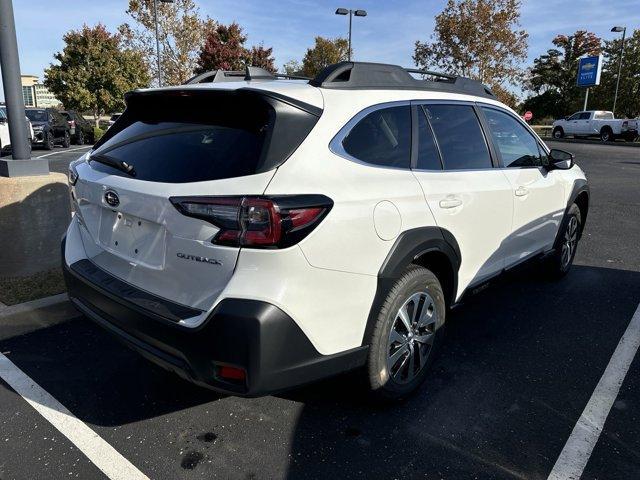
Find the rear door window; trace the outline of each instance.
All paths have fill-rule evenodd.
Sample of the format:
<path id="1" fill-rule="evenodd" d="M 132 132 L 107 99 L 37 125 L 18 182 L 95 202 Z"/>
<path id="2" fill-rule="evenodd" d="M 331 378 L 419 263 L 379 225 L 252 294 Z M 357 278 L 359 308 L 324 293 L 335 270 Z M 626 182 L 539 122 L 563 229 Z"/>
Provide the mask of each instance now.
<path id="1" fill-rule="evenodd" d="M 444 170 L 475 169 L 483 169 L 492 168 L 491 157 L 477 117 L 473 107 L 469 105 L 427 104 L 424 108 L 434 132 L 442 155 Z"/>
<path id="2" fill-rule="evenodd" d="M 359 160 L 373 165 L 397 168 L 410 168 L 411 136 L 411 118 L 410 107 L 406 105 L 379 109 L 368 114 L 354 126 L 343 140 L 342 144 L 346 153 Z"/>

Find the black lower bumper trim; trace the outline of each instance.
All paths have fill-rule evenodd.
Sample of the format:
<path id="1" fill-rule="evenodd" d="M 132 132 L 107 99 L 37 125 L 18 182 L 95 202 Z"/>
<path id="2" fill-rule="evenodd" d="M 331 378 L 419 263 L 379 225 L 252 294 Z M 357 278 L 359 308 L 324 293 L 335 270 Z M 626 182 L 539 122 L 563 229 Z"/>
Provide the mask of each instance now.
<path id="1" fill-rule="evenodd" d="M 196 328 L 188 328 L 181 325 L 158 321 L 153 315 L 146 315 L 102 291 L 62 263 L 70 299 L 82 313 L 152 361 L 194 382 L 227 393 L 246 396 L 258 396 L 283 390 L 360 367 L 365 364 L 368 347 L 360 347 L 333 355 L 321 355 L 295 322 L 279 308 L 266 302 L 242 299 L 224 299 L 214 310 L 204 323 Z M 217 377 L 217 365 L 229 365 L 243 368 L 247 375 L 246 382 L 236 383 Z"/>

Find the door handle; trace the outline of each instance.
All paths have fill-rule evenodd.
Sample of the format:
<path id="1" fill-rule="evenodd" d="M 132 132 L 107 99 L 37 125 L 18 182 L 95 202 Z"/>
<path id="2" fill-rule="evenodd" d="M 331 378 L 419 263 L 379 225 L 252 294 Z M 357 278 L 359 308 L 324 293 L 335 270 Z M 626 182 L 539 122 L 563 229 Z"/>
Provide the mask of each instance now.
<path id="1" fill-rule="evenodd" d="M 527 188 L 520 186 L 515 191 L 515 195 L 518 196 L 524 196 L 528 195 L 529 192 Z"/>
<path id="2" fill-rule="evenodd" d="M 439 205 L 441 208 L 446 209 L 454 208 L 459 206 L 462 205 L 462 200 L 458 198 L 454 197 L 449 197 L 442 200 L 440 200 Z"/>

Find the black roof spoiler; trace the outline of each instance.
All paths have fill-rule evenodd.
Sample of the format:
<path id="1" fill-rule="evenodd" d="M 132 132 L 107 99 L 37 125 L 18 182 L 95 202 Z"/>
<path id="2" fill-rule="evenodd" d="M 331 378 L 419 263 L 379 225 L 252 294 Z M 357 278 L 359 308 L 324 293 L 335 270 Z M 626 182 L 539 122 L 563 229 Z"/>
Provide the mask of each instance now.
<path id="1" fill-rule="evenodd" d="M 440 91 L 496 98 L 492 91 L 479 81 L 470 78 L 425 70 L 404 68 L 397 65 L 361 62 L 340 62 L 326 67 L 309 83 L 314 86 L 322 88 L 339 89 L 402 89 Z M 411 74 L 423 75 L 423 79 L 414 78 Z"/>

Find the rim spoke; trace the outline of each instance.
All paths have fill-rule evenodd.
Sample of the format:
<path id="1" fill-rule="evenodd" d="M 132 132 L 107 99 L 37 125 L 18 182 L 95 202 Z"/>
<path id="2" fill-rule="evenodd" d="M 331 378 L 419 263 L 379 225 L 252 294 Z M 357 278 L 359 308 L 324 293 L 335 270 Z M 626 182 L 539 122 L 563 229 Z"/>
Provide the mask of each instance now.
<path id="1" fill-rule="evenodd" d="M 430 332 L 422 335 L 416 335 L 414 338 L 418 343 L 426 345 L 431 345 L 433 342 L 435 334 Z"/>
<path id="2" fill-rule="evenodd" d="M 435 311 L 435 307 L 431 299 L 427 299 L 424 303 L 422 311 L 417 326 L 419 328 L 425 327 L 435 323 L 434 313 Z"/>
<path id="3" fill-rule="evenodd" d="M 393 373 L 394 378 L 398 378 L 399 377 L 401 378 L 403 370 L 404 370 L 407 364 L 408 358 L 409 360 L 410 355 L 406 355 L 403 359 L 402 362 L 394 374 Z"/>
<path id="4" fill-rule="evenodd" d="M 408 301 L 407 303 L 406 302 L 401 308 L 398 312 L 398 316 L 401 320 L 408 332 L 412 331 L 411 330 L 411 322 L 407 311 L 407 307 Z"/>
<path id="5" fill-rule="evenodd" d="M 402 344 L 406 342 L 406 336 L 400 333 L 394 328 L 392 328 L 390 335 L 390 342 L 391 344 L 395 343 L 399 343 Z"/>
<path id="6" fill-rule="evenodd" d="M 409 361 L 407 373 L 407 380 L 409 380 L 414 377 L 415 373 L 415 350 L 413 344 L 410 344 L 409 349 Z"/>
<path id="7" fill-rule="evenodd" d="M 408 346 L 404 345 L 400 347 L 389 357 L 389 366 L 391 369 L 396 365 L 398 361 L 407 351 L 407 347 Z"/>

